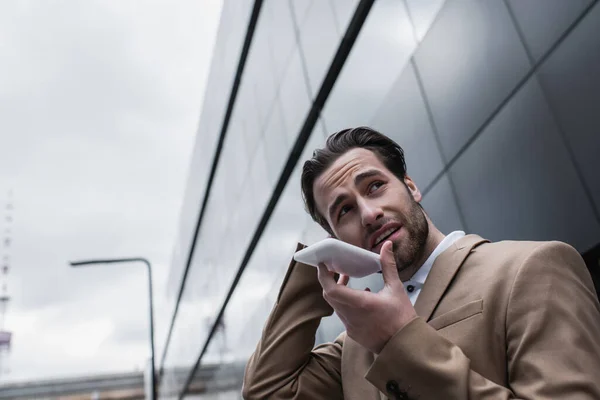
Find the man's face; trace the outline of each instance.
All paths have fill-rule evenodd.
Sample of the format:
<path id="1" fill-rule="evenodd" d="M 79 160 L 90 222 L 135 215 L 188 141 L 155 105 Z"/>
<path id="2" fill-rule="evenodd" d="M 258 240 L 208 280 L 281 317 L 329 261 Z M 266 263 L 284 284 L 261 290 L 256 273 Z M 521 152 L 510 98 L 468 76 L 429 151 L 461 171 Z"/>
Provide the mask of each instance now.
<path id="1" fill-rule="evenodd" d="M 412 180 L 406 176 L 404 183 L 398 179 L 380 160 L 371 150 L 357 148 L 349 151 L 338 158 L 314 183 L 314 195 L 317 209 L 326 220 L 337 238 L 345 242 L 379 253 L 385 240 L 391 240 L 394 245 L 394 250 L 397 266 L 400 271 L 414 264 L 423 253 L 429 230 L 428 222 L 418 203 L 421 199 L 421 194 Z"/>

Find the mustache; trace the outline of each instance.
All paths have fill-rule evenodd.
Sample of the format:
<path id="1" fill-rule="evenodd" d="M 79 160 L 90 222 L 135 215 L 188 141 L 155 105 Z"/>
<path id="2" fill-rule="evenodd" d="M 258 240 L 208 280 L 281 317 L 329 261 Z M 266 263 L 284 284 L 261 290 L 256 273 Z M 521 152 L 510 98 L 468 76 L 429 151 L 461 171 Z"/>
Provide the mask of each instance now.
<path id="1" fill-rule="evenodd" d="M 392 223 L 398 223 L 404 225 L 403 221 L 400 220 L 396 218 L 392 218 L 388 217 L 387 218 L 380 220 L 377 225 L 373 225 L 368 227 L 365 231 L 365 235 L 364 237 L 365 243 L 368 243 L 370 236 L 382 227 L 387 224 Z"/>

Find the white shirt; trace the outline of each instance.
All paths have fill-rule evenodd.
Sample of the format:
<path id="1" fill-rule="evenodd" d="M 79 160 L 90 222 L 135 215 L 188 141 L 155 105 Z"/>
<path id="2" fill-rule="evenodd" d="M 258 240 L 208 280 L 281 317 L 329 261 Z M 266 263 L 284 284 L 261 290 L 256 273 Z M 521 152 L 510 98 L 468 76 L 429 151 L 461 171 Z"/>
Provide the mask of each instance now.
<path id="1" fill-rule="evenodd" d="M 415 274 L 412 276 L 410 280 L 403 282 L 405 289 L 412 304 L 414 305 L 422 289 L 434 262 L 439 255 L 446 250 L 459 239 L 465 236 L 465 232 L 461 231 L 454 231 L 445 237 L 429 256 L 428 258 Z"/>

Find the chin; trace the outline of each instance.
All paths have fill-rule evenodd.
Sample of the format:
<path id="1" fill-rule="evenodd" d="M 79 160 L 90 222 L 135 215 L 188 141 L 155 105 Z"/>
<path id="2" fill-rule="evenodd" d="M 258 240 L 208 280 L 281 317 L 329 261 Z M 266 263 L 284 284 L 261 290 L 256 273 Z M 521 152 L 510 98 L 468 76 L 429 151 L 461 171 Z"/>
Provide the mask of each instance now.
<path id="1" fill-rule="evenodd" d="M 408 266 L 414 263 L 416 256 L 415 252 L 408 246 L 404 246 L 393 241 L 393 247 L 394 257 L 398 267 L 401 268 L 400 265 L 404 266 Z"/>

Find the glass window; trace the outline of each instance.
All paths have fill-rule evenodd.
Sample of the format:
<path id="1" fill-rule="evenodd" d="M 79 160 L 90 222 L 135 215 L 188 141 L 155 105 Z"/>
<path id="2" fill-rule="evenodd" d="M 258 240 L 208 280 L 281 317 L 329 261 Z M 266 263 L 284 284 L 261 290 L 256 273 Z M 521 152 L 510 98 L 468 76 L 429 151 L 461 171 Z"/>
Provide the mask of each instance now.
<path id="1" fill-rule="evenodd" d="M 228 193 L 226 199 L 230 199 L 234 200 L 240 197 L 242 187 L 248 171 L 250 154 L 248 152 L 248 148 L 242 124 L 237 114 L 234 114 L 230 122 L 223 147 L 221 157 L 225 160 L 222 165 L 226 171 L 225 180 L 227 181 Z"/>
<path id="2" fill-rule="evenodd" d="M 336 24 L 340 35 L 342 38 L 346 31 L 350 21 L 356 9 L 358 4 L 358 0 L 330 0 L 336 17 Z"/>
<path id="3" fill-rule="evenodd" d="M 267 173 L 270 182 L 275 183 L 277 182 L 290 153 L 290 147 L 288 144 L 284 126 L 280 102 L 277 99 L 274 104 L 272 113 L 267 123 L 264 136 L 267 165 Z"/>
<path id="4" fill-rule="evenodd" d="M 263 132 L 259 117 L 260 115 L 257 110 L 257 100 L 253 88 L 253 76 L 244 74 L 239 89 L 237 98 L 234 107 L 232 117 L 238 119 L 238 123 L 245 136 L 245 142 L 247 147 L 245 151 L 249 156 L 253 154 Z"/>
<path id="5" fill-rule="evenodd" d="M 297 43 L 295 29 L 295 24 L 292 18 L 291 6 L 288 1 L 282 0 L 268 0 L 263 4 L 264 12 L 268 14 L 268 24 L 269 40 L 271 44 L 271 48 L 273 63 L 273 69 L 276 82 L 281 85 L 282 78 L 293 51 Z"/>
<path id="6" fill-rule="evenodd" d="M 234 210 L 237 214 L 236 224 L 232 226 L 232 230 L 234 233 L 235 242 L 244 252 L 245 251 L 250 241 L 251 237 L 254 233 L 258 222 L 262 216 L 265 207 L 264 203 L 259 204 L 255 194 L 254 184 L 252 179 L 247 179 L 243 190 L 243 194 L 238 205 Z"/>
<path id="7" fill-rule="evenodd" d="M 408 61 L 416 45 L 406 10 L 402 2 L 394 0 L 382 0 L 375 3 L 369 14 L 346 63 L 325 105 L 323 113 L 326 127 L 329 132 L 334 132 L 345 128 L 366 125 L 370 122 L 379 106 L 390 89 L 391 85 Z"/>
<path id="8" fill-rule="evenodd" d="M 411 20 L 413 24 L 417 41 L 421 41 L 424 37 L 444 3 L 446 0 L 405 0 L 407 5 Z"/>
<path id="9" fill-rule="evenodd" d="M 257 79 L 245 77 L 240 88 L 232 116 L 232 130 L 228 133 L 203 222 L 200 230 L 197 247 L 193 257 L 174 324 L 164 363 L 165 372 L 160 390 L 168 397 L 181 392 L 183 380 L 179 377 L 194 365 L 204 343 L 209 326 L 220 306 L 231 279 L 237 268 L 249 234 L 254 232 L 256 211 L 253 207 L 243 208 L 244 199 L 235 204 L 235 185 L 230 182 L 241 182 L 240 173 L 248 170 L 248 160 L 252 145 L 256 145 L 260 136 L 259 115 L 254 89 Z M 199 131 L 198 160 L 194 159 L 189 182 L 191 186 L 205 186 L 192 173 L 204 174 L 201 179 L 207 178 L 214 154 L 214 147 L 222 126 L 225 110 L 247 27 L 249 15 L 253 2 L 230 2 L 225 2 L 203 108 Z M 184 208 L 182 218 L 188 218 L 194 222 L 197 215 L 192 206 L 198 209 L 202 199 L 186 198 L 190 208 Z M 221 253 L 224 237 L 236 232 L 240 246 L 233 246 L 224 258 Z M 183 255 L 181 265 L 185 263 L 190 243 L 184 243 L 185 250 L 178 252 Z M 254 196 L 245 192 L 246 200 L 251 203 Z M 190 237 L 194 227 L 192 223 L 188 229 Z M 252 140 L 243 143 L 243 135 Z M 238 152 L 240 148 L 247 151 L 240 156 Z M 229 228 L 235 221 L 237 230 Z M 232 204 L 242 208 L 239 212 Z M 205 276 L 212 276 L 213 280 L 207 280 Z M 252 48 L 248 59 L 252 59 Z M 246 185 L 248 191 L 251 185 Z M 175 377 L 175 367 L 178 371 Z"/>
<path id="10" fill-rule="evenodd" d="M 288 0 L 292 7 L 295 17 L 298 26 L 302 26 L 302 24 L 305 20 L 308 12 L 314 0 Z"/>
<path id="11" fill-rule="evenodd" d="M 308 11 L 306 19 L 300 25 L 300 40 L 303 57 L 310 87 L 311 98 L 314 98 L 319 89 L 335 53 L 340 42 L 340 36 L 337 30 L 335 17 L 329 1 L 314 1 Z"/>
<path id="12" fill-rule="evenodd" d="M 253 89 L 255 100 L 255 108 L 258 113 L 258 127 L 261 132 L 271 111 L 276 92 L 276 84 L 273 66 L 273 60 L 269 36 L 269 28 L 267 24 L 270 16 L 269 11 L 262 8 L 251 45 L 251 51 L 248 57 L 244 75 L 247 82 Z"/>
<path id="13" fill-rule="evenodd" d="M 283 80 L 280 87 L 279 97 L 282 109 L 285 132 L 291 147 L 295 142 L 311 106 L 311 101 L 309 96 L 308 87 L 302 67 L 299 49 L 295 48 L 291 58 Z"/>
<path id="14" fill-rule="evenodd" d="M 253 158 L 250 168 L 250 176 L 256 207 L 255 212 L 258 212 L 262 214 L 268 200 L 270 199 L 274 185 L 274 182 L 269 179 L 269 175 L 267 169 L 264 138 L 260 140 Z"/>

